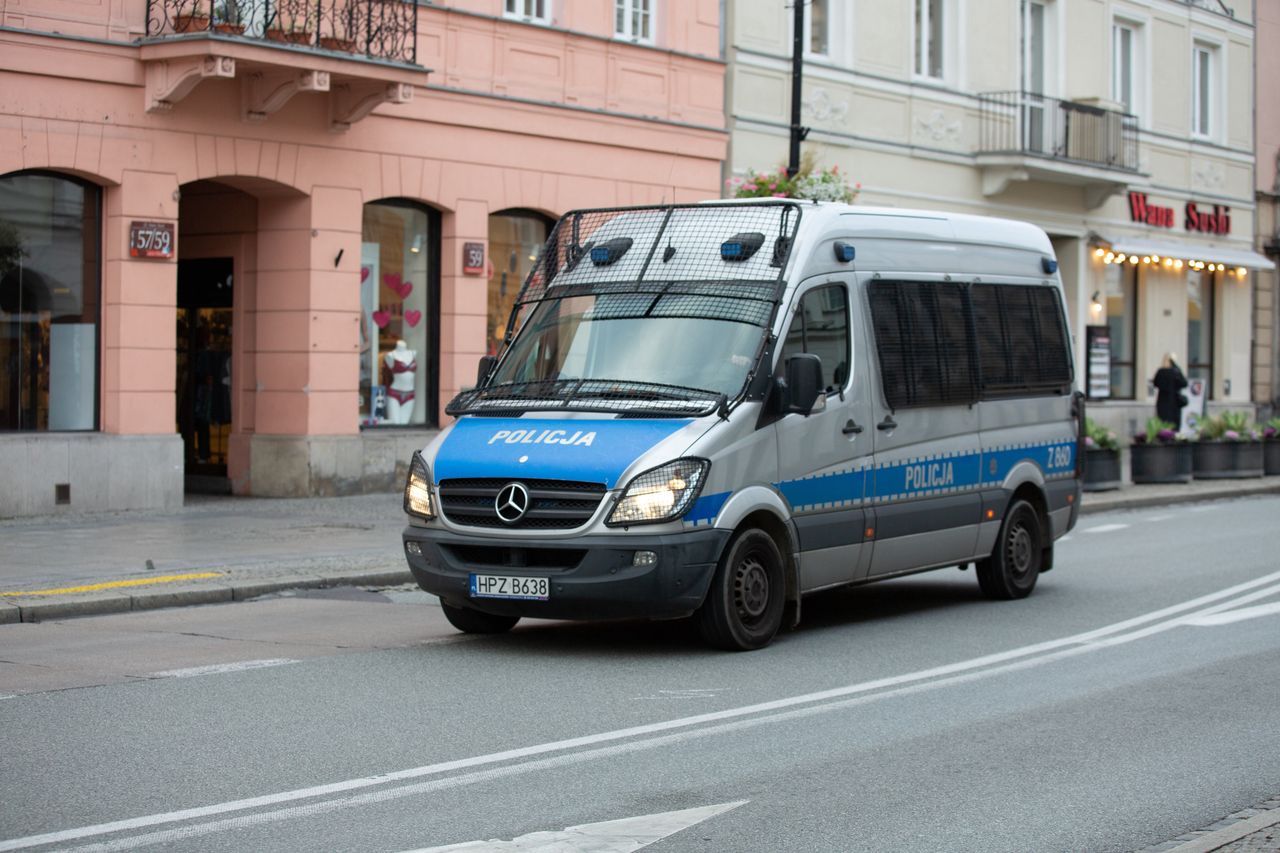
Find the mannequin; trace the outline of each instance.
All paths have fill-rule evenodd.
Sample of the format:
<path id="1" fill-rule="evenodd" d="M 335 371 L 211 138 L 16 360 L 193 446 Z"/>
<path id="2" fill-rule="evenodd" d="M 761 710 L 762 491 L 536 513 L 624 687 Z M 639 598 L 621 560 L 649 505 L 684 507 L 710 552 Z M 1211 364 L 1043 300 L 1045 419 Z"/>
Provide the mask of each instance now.
<path id="1" fill-rule="evenodd" d="M 414 406 L 416 375 L 416 352 L 407 348 L 405 341 L 398 339 L 394 349 L 384 355 L 384 362 L 391 374 L 391 381 L 387 390 L 387 421 L 392 424 L 409 424 Z"/>

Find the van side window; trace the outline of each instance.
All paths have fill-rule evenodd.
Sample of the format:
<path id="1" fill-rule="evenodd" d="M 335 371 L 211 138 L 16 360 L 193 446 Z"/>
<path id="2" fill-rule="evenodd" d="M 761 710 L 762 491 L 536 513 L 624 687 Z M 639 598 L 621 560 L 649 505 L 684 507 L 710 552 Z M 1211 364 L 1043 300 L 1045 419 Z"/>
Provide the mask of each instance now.
<path id="1" fill-rule="evenodd" d="M 822 363 L 823 381 L 826 392 L 835 392 L 845 385 L 848 378 L 851 346 L 847 293 L 845 285 L 828 285 L 810 290 L 802 297 L 785 339 L 778 364 L 781 369 L 787 358 L 798 353 L 810 353 L 819 356 Z"/>
<path id="2" fill-rule="evenodd" d="M 977 401 L 977 378 L 971 345 L 968 301 L 962 285 L 942 282 L 899 282 L 877 281 L 870 284 L 868 291 L 886 401 L 892 409 L 937 405 L 967 404 Z"/>
<path id="3" fill-rule="evenodd" d="M 1026 393 L 1058 393 L 1073 381 L 1066 327 L 1057 290 L 1048 287 L 1028 285 L 978 285 L 970 289 L 981 369 L 981 385 L 984 399 Z"/>

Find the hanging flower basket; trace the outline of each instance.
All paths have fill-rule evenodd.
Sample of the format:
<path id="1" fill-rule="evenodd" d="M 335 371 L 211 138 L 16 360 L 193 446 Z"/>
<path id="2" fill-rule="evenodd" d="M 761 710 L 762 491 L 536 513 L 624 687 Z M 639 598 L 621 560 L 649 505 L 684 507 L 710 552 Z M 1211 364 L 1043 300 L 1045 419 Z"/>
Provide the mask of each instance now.
<path id="1" fill-rule="evenodd" d="M 173 28 L 176 33 L 201 32 L 209 30 L 210 26 L 210 19 L 208 15 L 188 14 L 180 14 L 173 17 Z"/>

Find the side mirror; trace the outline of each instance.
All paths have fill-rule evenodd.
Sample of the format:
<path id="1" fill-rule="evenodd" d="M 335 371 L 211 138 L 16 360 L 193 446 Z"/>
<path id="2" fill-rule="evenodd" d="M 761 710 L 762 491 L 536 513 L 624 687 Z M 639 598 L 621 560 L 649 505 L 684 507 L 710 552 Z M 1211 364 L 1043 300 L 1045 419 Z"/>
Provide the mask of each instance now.
<path id="1" fill-rule="evenodd" d="M 482 386 L 489 375 L 492 371 L 497 362 L 496 356 L 487 355 L 480 358 L 478 366 L 477 377 L 477 387 Z"/>
<path id="2" fill-rule="evenodd" d="M 784 413 L 811 414 L 822 392 L 822 368 L 820 356 L 809 353 L 800 353 L 788 359 L 785 366 L 787 393 L 785 400 Z"/>

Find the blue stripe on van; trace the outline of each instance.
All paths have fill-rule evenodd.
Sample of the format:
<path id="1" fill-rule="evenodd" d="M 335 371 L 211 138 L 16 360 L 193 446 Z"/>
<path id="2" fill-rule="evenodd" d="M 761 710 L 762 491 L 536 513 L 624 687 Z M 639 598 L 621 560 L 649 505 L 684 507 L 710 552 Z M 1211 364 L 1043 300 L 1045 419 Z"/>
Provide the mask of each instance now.
<path id="1" fill-rule="evenodd" d="M 817 476 L 779 482 L 774 484 L 796 513 L 818 510 L 835 510 L 872 502 L 882 503 L 963 492 L 981 488 L 999 486 L 1016 464 L 1028 462 L 1038 467 L 1048 481 L 1074 476 L 1077 442 L 1071 438 L 1058 441 L 996 447 L 981 452 L 944 454 L 888 463 L 874 470 L 858 467 Z M 711 524 L 731 494 L 726 492 L 700 498 L 683 520 L 688 525 Z"/>

